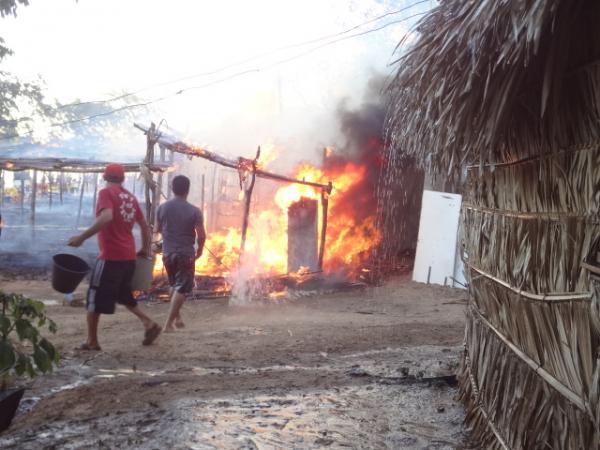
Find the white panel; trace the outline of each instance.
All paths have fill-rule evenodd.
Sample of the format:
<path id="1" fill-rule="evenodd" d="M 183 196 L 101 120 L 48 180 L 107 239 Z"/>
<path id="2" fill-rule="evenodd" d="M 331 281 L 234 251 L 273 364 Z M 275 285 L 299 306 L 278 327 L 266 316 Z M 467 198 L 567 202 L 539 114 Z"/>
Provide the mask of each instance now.
<path id="1" fill-rule="evenodd" d="M 422 202 L 417 248 L 413 273 L 413 281 L 428 282 L 443 285 L 445 281 L 452 285 L 451 279 L 446 277 L 454 277 L 456 260 L 457 240 L 461 203 L 461 195 L 424 190 Z"/>

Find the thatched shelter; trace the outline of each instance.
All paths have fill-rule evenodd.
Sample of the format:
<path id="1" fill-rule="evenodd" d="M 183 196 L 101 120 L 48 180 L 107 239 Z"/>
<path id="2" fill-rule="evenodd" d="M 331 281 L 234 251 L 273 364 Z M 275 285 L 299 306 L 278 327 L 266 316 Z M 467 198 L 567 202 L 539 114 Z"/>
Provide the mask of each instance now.
<path id="1" fill-rule="evenodd" d="M 600 290 L 591 273 L 581 265 L 589 254 L 592 265 L 596 264 L 597 252 L 591 248 L 600 231 L 598 193 L 600 170 L 600 2 L 588 0 L 444 0 L 419 23 L 417 40 L 398 63 L 399 69 L 390 86 L 392 101 L 388 124 L 389 157 L 398 154 L 417 158 L 439 183 L 457 187 L 464 193 L 462 243 L 470 290 L 464 357 L 460 372 L 461 395 L 467 407 L 467 421 L 477 448 L 506 449 L 600 449 Z"/>

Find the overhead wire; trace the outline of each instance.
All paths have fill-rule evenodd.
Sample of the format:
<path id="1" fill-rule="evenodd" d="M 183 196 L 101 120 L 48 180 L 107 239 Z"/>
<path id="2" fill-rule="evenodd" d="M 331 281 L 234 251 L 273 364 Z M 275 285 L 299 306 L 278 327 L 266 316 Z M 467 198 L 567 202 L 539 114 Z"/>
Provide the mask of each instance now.
<path id="1" fill-rule="evenodd" d="M 111 98 L 102 100 L 84 101 L 75 102 L 64 105 L 60 105 L 57 109 L 64 109 L 69 107 L 86 105 L 88 104 L 107 103 L 123 99 L 152 89 L 206 76 L 214 75 L 228 69 L 254 61 L 279 52 L 313 44 L 349 33 L 357 29 L 390 16 L 398 14 L 421 4 L 428 2 L 430 0 L 420 0 L 397 10 L 386 13 L 342 31 L 306 41 L 279 47 L 265 52 L 260 53 L 251 57 L 222 66 L 216 69 L 163 82 L 158 83 L 130 92 L 125 93 Z"/>
<path id="2" fill-rule="evenodd" d="M 323 48 L 342 41 L 362 36 L 379 31 L 393 25 L 401 23 L 424 14 L 426 12 L 420 12 L 395 21 L 389 22 L 379 27 L 346 36 L 330 41 L 288 58 L 282 59 L 265 65 L 261 67 L 250 68 L 204 84 L 180 89 L 174 92 L 154 99 L 127 105 L 100 113 L 50 124 L 49 127 L 55 128 L 87 121 L 100 117 L 108 116 L 125 110 L 142 107 L 161 102 L 189 91 L 206 88 L 236 78 L 253 73 L 257 73 L 297 59 L 305 56 Z M 0 137 L 0 140 L 8 140 L 33 134 L 35 130 L 31 130 L 24 132 Z M 123 98 L 126 94 L 122 96 L 102 102 L 114 101 L 118 99 Z M 425 0 L 412 4 L 412 6 L 425 2 Z M 348 31 L 335 34 L 340 35 L 347 34 Z M 81 102 L 80 104 L 95 103 L 93 102 Z M 372 19 L 370 24 L 377 19 Z M 133 92 L 127 95 L 135 95 Z M 394 13 L 389 13 L 383 16 L 389 15 Z M 355 29 L 362 25 L 357 25 Z"/>

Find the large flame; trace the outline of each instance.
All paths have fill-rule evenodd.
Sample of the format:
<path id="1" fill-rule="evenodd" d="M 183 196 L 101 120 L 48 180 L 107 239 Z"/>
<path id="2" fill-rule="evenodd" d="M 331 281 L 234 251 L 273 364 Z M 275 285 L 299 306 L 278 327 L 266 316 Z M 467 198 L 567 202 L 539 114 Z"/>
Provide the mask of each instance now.
<path id="1" fill-rule="evenodd" d="M 352 209 L 355 204 L 356 186 L 363 182 L 367 168 L 352 162 L 348 162 L 331 169 L 320 169 L 308 164 L 299 165 L 292 175 L 296 179 L 326 184 L 333 181 L 333 190 L 329 196 L 328 222 L 326 233 L 326 246 L 323 268 L 325 272 L 337 272 L 342 271 L 347 274 L 358 274 L 364 266 L 369 251 L 380 242 L 381 236 L 375 225 L 375 217 L 362 217 Z M 299 184 L 289 184 L 279 188 L 271 205 L 251 214 L 244 255 L 245 262 L 250 262 L 251 270 L 257 275 L 285 274 L 287 270 L 287 214 L 289 206 L 303 198 L 321 200 L 321 190 L 313 187 Z M 196 261 L 196 275 L 229 276 L 239 264 L 241 238 L 241 228 L 229 228 L 209 233 L 202 257 Z M 159 257 L 155 268 L 156 275 L 163 270 L 162 263 Z M 319 236 L 321 235 L 322 211 L 319 207 Z"/>

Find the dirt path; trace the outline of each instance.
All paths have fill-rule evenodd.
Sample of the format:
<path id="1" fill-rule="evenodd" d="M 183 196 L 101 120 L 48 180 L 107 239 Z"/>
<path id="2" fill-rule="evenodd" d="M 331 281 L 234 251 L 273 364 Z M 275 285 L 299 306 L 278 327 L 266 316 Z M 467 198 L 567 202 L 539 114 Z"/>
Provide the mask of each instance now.
<path id="1" fill-rule="evenodd" d="M 60 328 L 53 340 L 64 354 L 61 367 L 56 373 L 37 379 L 26 394 L 25 407 L 9 431 L 0 436 L 1 448 L 117 448 L 343 448 L 456 448 L 462 440 L 462 410 L 453 399 L 456 392 L 449 377 L 456 367 L 463 330 L 464 291 L 426 286 L 398 279 L 382 287 L 266 305 L 231 306 L 224 300 L 188 302 L 183 313 L 187 327 L 178 333 L 162 335 L 152 347 L 141 347 L 142 331 L 137 319 L 121 309 L 113 316 L 101 317 L 101 353 L 84 353 L 72 350 L 84 338 L 84 309 L 49 305 L 48 311 Z M 2 283 L 5 290 L 21 290 L 48 301 L 39 282 Z M 163 322 L 167 311 L 167 304 L 151 304 L 144 307 L 152 317 Z"/>

